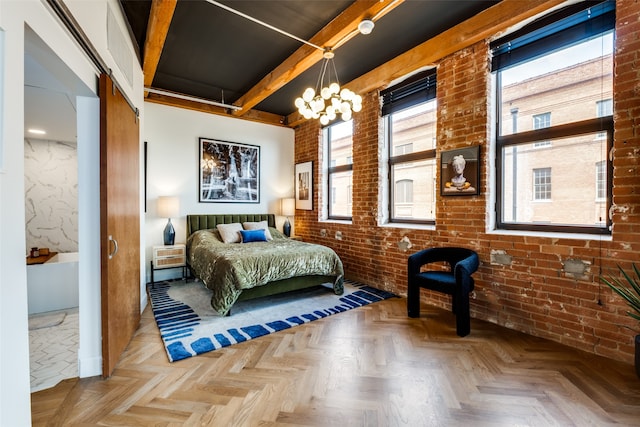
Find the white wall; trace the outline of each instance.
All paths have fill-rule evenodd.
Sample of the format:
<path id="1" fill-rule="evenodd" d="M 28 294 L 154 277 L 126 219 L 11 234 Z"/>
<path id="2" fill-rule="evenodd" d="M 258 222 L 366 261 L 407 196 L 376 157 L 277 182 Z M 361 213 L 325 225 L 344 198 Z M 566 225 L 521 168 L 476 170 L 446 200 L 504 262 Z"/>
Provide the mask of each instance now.
<path id="1" fill-rule="evenodd" d="M 26 274 L 24 163 L 24 52 L 25 26 L 29 26 L 77 76 L 82 85 L 96 93 L 97 85 L 97 70 L 52 14 L 44 2 L 38 0 L 0 1 L 0 30 L 4 35 L 4 44 L 0 52 L 0 93 L 2 109 L 0 136 L 0 240 L 0 426 L 27 426 L 31 424 L 30 401 Z M 96 222 L 87 221 L 94 227 L 83 237 L 83 217 L 100 219 L 95 200 L 91 199 L 86 208 L 80 199 L 80 274 L 90 266 L 89 278 L 98 277 L 97 285 L 88 290 L 89 295 L 84 295 L 80 288 L 81 346 L 83 341 L 83 298 L 94 306 L 85 308 L 90 312 L 89 327 L 84 329 L 91 332 L 88 358 L 100 349 L 99 320 L 96 326 L 95 318 L 100 316 L 99 282 L 99 260 L 94 249 L 99 246 L 99 236 L 92 234 Z M 111 5 L 122 29 L 126 28 L 116 0 L 96 0 L 88 2 L 70 0 L 65 2 L 69 7 L 97 50 L 110 68 L 118 81 L 124 80 L 106 45 L 107 4 Z M 142 109 L 143 85 L 141 68 L 135 63 L 133 84 L 122 88 L 138 107 Z M 87 132 L 92 135 L 86 143 L 94 150 L 99 142 L 96 133 Z M 94 258 L 83 262 L 83 238 L 88 242 L 87 253 Z M 100 164 L 96 162 L 92 170 L 97 171 Z M 83 142 L 79 134 L 78 141 L 79 149 Z M 79 181 L 84 179 L 80 172 Z M 89 182 L 95 184 L 92 176 Z M 99 192 L 92 188 L 94 195 Z"/>
<path id="2" fill-rule="evenodd" d="M 25 143 L 25 178 L 26 242 L 27 251 L 31 247 L 47 248 L 51 251 L 65 253 L 78 251 L 78 170 L 77 147 L 76 142 L 64 142 L 26 138 Z"/>
<path id="3" fill-rule="evenodd" d="M 145 103 L 144 139 L 147 143 L 147 173 L 146 258 L 147 281 L 151 280 L 149 263 L 152 257 L 151 246 L 163 244 L 163 230 L 168 220 L 156 216 L 156 203 L 158 196 L 178 196 L 180 200 L 180 217 L 172 220 L 176 233 L 176 243 L 185 243 L 186 214 L 251 213 L 280 213 L 280 198 L 294 196 L 294 130 L 287 128 L 256 123 L 238 119 L 180 109 L 152 103 Z M 260 146 L 260 203 L 202 203 L 198 202 L 199 176 L 199 137 Z M 180 276 L 179 269 L 155 272 L 155 280 Z"/>

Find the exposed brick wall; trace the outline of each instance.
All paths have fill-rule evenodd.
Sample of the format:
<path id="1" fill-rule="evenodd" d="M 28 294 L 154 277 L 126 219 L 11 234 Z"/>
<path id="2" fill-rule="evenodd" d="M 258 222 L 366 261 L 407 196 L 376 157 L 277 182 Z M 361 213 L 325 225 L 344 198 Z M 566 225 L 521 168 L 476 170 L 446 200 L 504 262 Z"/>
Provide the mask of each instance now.
<path id="1" fill-rule="evenodd" d="M 333 247 L 343 260 L 347 277 L 406 295 L 406 267 L 408 254 L 432 246 L 457 245 L 473 248 L 480 254 L 481 266 L 476 275 L 476 287 L 471 305 L 472 317 L 488 321 L 604 356 L 629 362 L 634 358 L 633 332 L 622 326 L 640 327 L 626 315 L 626 305 L 605 286 L 599 283 L 599 274 L 613 271 L 618 263 L 627 268 L 631 262 L 640 262 L 640 66 L 640 1 L 619 0 L 617 4 L 617 33 L 614 84 L 614 132 L 613 230 L 612 239 L 592 240 L 490 234 L 486 232 L 489 220 L 487 197 L 492 189 L 488 179 L 490 129 L 492 118 L 490 100 L 492 90 L 488 62 L 488 43 L 482 42 L 442 59 L 438 65 L 438 161 L 441 151 L 476 145 L 481 147 L 481 195 L 469 197 L 438 197 L 435 230 L 383 227 L 377 225 L 380 181 L 379 162 L 382 132 L 377 91 L 364 95 L 363 110 L 354 114 L 353 161 L 353 220 L 351 224 L 319 221 L 321 134 L 317 121 L 308 121 L 296 129 L 296 163 L 314 160 L 314 211 L 296 211 L 296 232 L 306 240 Z M 422 290 L 423 301 L 436 306 L 450 308 L 449 297 Z M 398 248 L 398 243 L 406 235 L 414 246 L 405 253 Z M 336 231 L 342 232 L 342 241 L 334 238 Z"/>

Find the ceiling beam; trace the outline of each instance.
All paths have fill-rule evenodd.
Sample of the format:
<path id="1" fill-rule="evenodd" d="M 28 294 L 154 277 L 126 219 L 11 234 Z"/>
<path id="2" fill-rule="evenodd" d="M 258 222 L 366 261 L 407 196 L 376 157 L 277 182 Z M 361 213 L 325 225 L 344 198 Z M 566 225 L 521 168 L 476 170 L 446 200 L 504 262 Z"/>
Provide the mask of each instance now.
<path id="1" fill-rule="evenodd" d="M 145 87 L 151 87 L 157 68 L 158 64 L 178 0 L 152 0 L 144 47 L 143 71 Z M 149 93 L 145 92 L 145 98 Z"/>
<path id="2" fill-rule="evenodd" d="M 165 95 L 149 93 L 144 102 L 154 103 L 179 108 L 230 117 L 230 114 L 227 108 L 212 105 L 201 102 L 186 100 Z M 253 109 L 243 116 L 242 119 L 267 124 L 279 126 L 286 126 L 286 117 Z"/>
<path id="3" fill-rule="evenodd" d="M 451 54 L 466 48 L 476 43 L 499 34 L 550 9 L 567 2 L 565 0 L 502 0 L 501 2 L 479 13 L 465 21 L 447 30 L 344 85 L 356 93 L 364 94 L 376 89 L 384 88 L 394 81 L 424 67 L 435 66 L 439 60 Z M 297 111 L 287 116 L 287 122 L 292 128 L 306 120 Z"/>
<path id="4" fill-rule="evenodd" d="M 323 52 L 308 45 L 304 44 L 269 73 L 244 95 L 233 104 L 243 108 L 232 113 L 237 116 L 243 116 L 249 110 L 308 69 L 323 59 Z M 358 33 L 358 24 L 364 19 L 378 19 L 400 4 L 405 0 L 359 0 L 350 6 L 312 37 L 309 41 L 316 45 L 324 47 L 332 47 L 337 46 Z"/>

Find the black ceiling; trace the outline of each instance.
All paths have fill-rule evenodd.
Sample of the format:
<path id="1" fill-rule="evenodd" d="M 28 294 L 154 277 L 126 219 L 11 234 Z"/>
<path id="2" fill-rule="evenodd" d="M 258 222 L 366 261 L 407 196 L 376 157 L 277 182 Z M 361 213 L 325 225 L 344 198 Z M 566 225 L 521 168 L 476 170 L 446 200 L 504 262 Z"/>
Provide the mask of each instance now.
<path id="1" fill-rule="evenodd" d="M 207 2 L 178 0 L 151 87 L 232 104 L 300 47 L 302 43 Z M 368 35 L 357 35 L 336 50 L 334 59 L 340 83 L 347 83 L 451 27 L 494 5 L 498 1 L 406 0 L 376 21 L 374 31 Z M 307 41 L 354 2 L 346 0 L 293 0 L 227 1 L 219 2 Z M 315 86 L 320 70 L 319 62 L 253 108 L 259 110 L 285 116 L 295 111 L 294 100 L 307 86 Z M 141 63 L 151 5 L 151 0 L 120 0 L 140 52 Z"/>

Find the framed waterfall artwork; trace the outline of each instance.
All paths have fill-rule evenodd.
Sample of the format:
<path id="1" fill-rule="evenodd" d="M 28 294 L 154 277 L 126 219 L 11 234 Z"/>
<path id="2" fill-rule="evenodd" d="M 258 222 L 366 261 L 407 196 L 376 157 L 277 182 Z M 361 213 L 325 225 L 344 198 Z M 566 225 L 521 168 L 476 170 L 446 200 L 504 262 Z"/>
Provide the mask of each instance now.
<path id="1" fill-rule="evenodd" d="M 300 163 L 295 165 L 295 199 L 296 209 L 305 210 L 313 210 L 313 161 L 308 161 L 310 162 Z"/>
<path id="2" fill-rule="evenodd" d="M 480 194 L 479 188 L 480 180 L 480 168 L 479 164 L 480 146 L 473 146 L 465 148 L 441 152 L 441 165 L 440 188 L 442 196 L 455 196 L 476 195 Z"/>
<path id="3" fill-rule="evenodd" d="M 200 165 L 199 170 L 199 202 L 232 203 L 260 203 L 260 147 L 252 145 L 206 138 L 199 138 Z"/>

